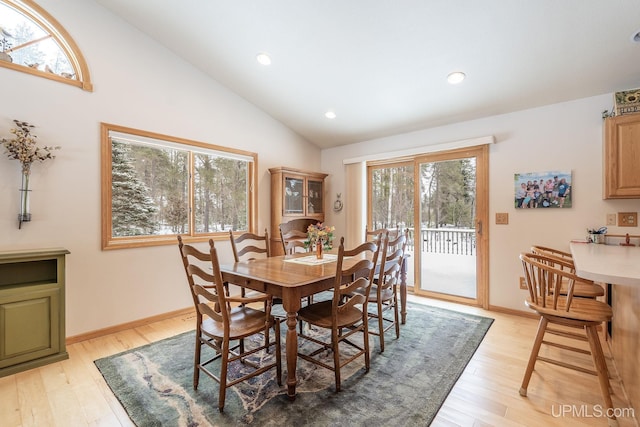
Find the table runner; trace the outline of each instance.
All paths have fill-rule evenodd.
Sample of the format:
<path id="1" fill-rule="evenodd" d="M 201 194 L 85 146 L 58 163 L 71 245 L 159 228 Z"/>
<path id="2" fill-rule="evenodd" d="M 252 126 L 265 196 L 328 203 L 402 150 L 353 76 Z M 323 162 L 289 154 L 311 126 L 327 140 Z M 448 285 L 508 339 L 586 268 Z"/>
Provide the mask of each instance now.
<path id="1" fill-rule="evenodd" d="M 311 255 L 302 257 L 287 259 L 283 260 L 286 262 L 296 263 L 300 264 L 309 265 L 316 265 L 333 262 L 337 261 L 337 255 L 333 254 L 324 254 L 322 259 L 318 259 L 316 255 Z"/>

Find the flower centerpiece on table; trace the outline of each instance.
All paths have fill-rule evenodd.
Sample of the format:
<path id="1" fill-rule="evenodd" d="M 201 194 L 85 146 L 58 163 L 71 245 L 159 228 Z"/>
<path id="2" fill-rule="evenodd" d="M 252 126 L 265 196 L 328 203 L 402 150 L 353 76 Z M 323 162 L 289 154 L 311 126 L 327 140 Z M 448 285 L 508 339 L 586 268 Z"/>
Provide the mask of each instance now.
<path id="1" fill-rule="evenodd" d="M 308 238 L 306 243 L 305 241 L 306 246 L 310 247 L 314 246 L 318 247 L 319 244 L 322 249 L 332 249 L 333 233 L 335 230 L 335 226 L 327 226 L 322 223 L 318 222 L 318 223 L 309 225 L 307 231 Z"/>

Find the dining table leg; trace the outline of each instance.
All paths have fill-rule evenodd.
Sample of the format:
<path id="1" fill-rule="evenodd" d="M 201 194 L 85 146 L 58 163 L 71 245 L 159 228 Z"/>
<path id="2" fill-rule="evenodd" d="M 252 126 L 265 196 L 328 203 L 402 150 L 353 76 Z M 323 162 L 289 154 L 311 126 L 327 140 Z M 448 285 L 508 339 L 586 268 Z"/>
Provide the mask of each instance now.
<path id="1" fill-rule="evenodd" d="M 300 297 L 293 295 L 287 295 L 287 293 L 283 293 L 283 309 L 287 312 L 286 319 L 287 330 L 286 331 L 286 350 L 287 376 L 287 395 L 292 402 L 296 397 L 296 389 L 297 379 L 296 375 L 298 342 L 297 329 L 297 313 L 301 306 Z"/>

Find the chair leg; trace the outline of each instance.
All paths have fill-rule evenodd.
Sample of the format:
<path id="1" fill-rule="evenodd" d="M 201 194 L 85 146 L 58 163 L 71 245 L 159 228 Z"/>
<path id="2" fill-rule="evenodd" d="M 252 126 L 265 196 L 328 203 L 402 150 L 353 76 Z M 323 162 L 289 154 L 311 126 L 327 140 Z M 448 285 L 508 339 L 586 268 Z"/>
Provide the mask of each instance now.
<path id="1" fill-rule="evenodd" d="M 379 335 L 380 349 L 380 353 L 384 353 L 384 333 L 385 335 L 384 327 L 383 304 L 381 300 L 377 301 L 377 315 Z"/>
<path id="2" fill-rule="evenodd" d="M 365 311 L 363 318 L 363 333 L 364 337 L 363 338 L 365 362 L 365 372 L 369 372 L 370 366 L 370 354 L 368 322 L 368 316 Z"/>
<path id="3" fill-rule="evenodd" d="M 270 326 L 268 322 L 266 322 L 264 336 L 264 344 L 267 355 L 270 351 L 269 341 L 270 337 Z M 274 319 L 274 323 L 277 323 L 277 320 Z"/>
<path id="4" fill-rule="evenodd" d="M 340 364 L 339 343 L 338 330 L 332 329 L 332 343 L 334 358 L 334 368 L 335 380 L 336 392 L 340 392 L 341 388 Z"/>
<path id="5" fill-rule="evenodd" d="M 193 383 L 193 387 L 197 390 L 199 383 L 199 377 L 200 369 L 199 367 L 201 359 L 201 345 L 200 331 L 197 327 L 196 336 L 195 348 L 194 357 L 194 364 Z"/>
<path id="6" fill-rule="evenodd" d="M 609 425 L 613 425 L 617 424 L 613 409 L 613 405 L 610 390 L 610 386 L 608 376 L 608 371 L 603 351 L 601 346 L 599 337 L 595 325 L 589 325 L 585 327 L 592 355 L 598 378 L 601 391 L 607 410 L 607 415 L 611 415 L 608 419 Z"/>
<path id="7" fill-rule="evenodd" d="M 265 330 L 264 339 L 265 339 L 264 344 L 265 345 L 267 354 L 270 352 L 269 341 L 269 332 L 270 326 L 268 322 L 267 322 L 265 326 Z M 266 313 L 271 313 L 272 306 L 272 302 L 268 301 L 265 301 L 264 305 L 264 309 Z M 278 321 L 276 320 L 274 319 L 274 321 Z"/>
<path id="8" fill-rule="evenodd" d="M 282 372 L 281 353 L 281 349 L 280 326 L 280 322 L 278 319 L 274 319 L 275 342 L 276 350 L 276 363 L 277 379 L 277 383 L 280 387 L 282 384 Z"/>
<path id="9" fill-rule="evenodd" d="M 398 306 L 397 295 L 394 290 L 394 296 L 392 301 L 394 305 L 393 309 L 394 313 L 395 330 L 396 334 L 396 339 L 399 339 L 400 335 L 400 328 L 399 313 Z"/>
<path id="10" fill-rule="evenodd" d="M 528 386 L 538 355 L 544 336 L 548 322 L 547 318 L 541 317 L 540 320 L 537 333 L 525 373 L 519 393 L 522 396 L 526 396 Z"/>
<path id="11" fill-rule="evenodd" d="M 227 382 L 228 361 L 229 357 L 230 344 L 228 339 L 224 339 L 222 347 L 222 351 L 221 368 L 219 386 L 219 412 L 223 412 L 224 405 L 226 396 Z"/>

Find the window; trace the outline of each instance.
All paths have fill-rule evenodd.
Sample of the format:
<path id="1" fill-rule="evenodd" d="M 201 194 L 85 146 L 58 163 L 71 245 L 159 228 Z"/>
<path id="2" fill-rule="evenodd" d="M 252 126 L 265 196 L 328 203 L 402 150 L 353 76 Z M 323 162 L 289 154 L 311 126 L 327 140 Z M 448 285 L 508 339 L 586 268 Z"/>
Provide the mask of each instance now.
<path id="1" fill-rule="evenodd" d="M 204 240 L 213 237 L 228 238 L 228 231 L 253 231 L 255 222 L 256 154 L 223 147 L 102 123 L 102 248 L 109 249 L 168 244 L 174 244 L 176 234 L 187 235 Z"/>
<path id="2" fill-rule="evenodd" d="M 79 49 L 71 37 L 57 21 L 43 9 L 30 0 L 0 0 L 0 66 L 12 69 L 79 87 L 85 90 L 92 91 L 92 86 L 87 65 Z"/>

